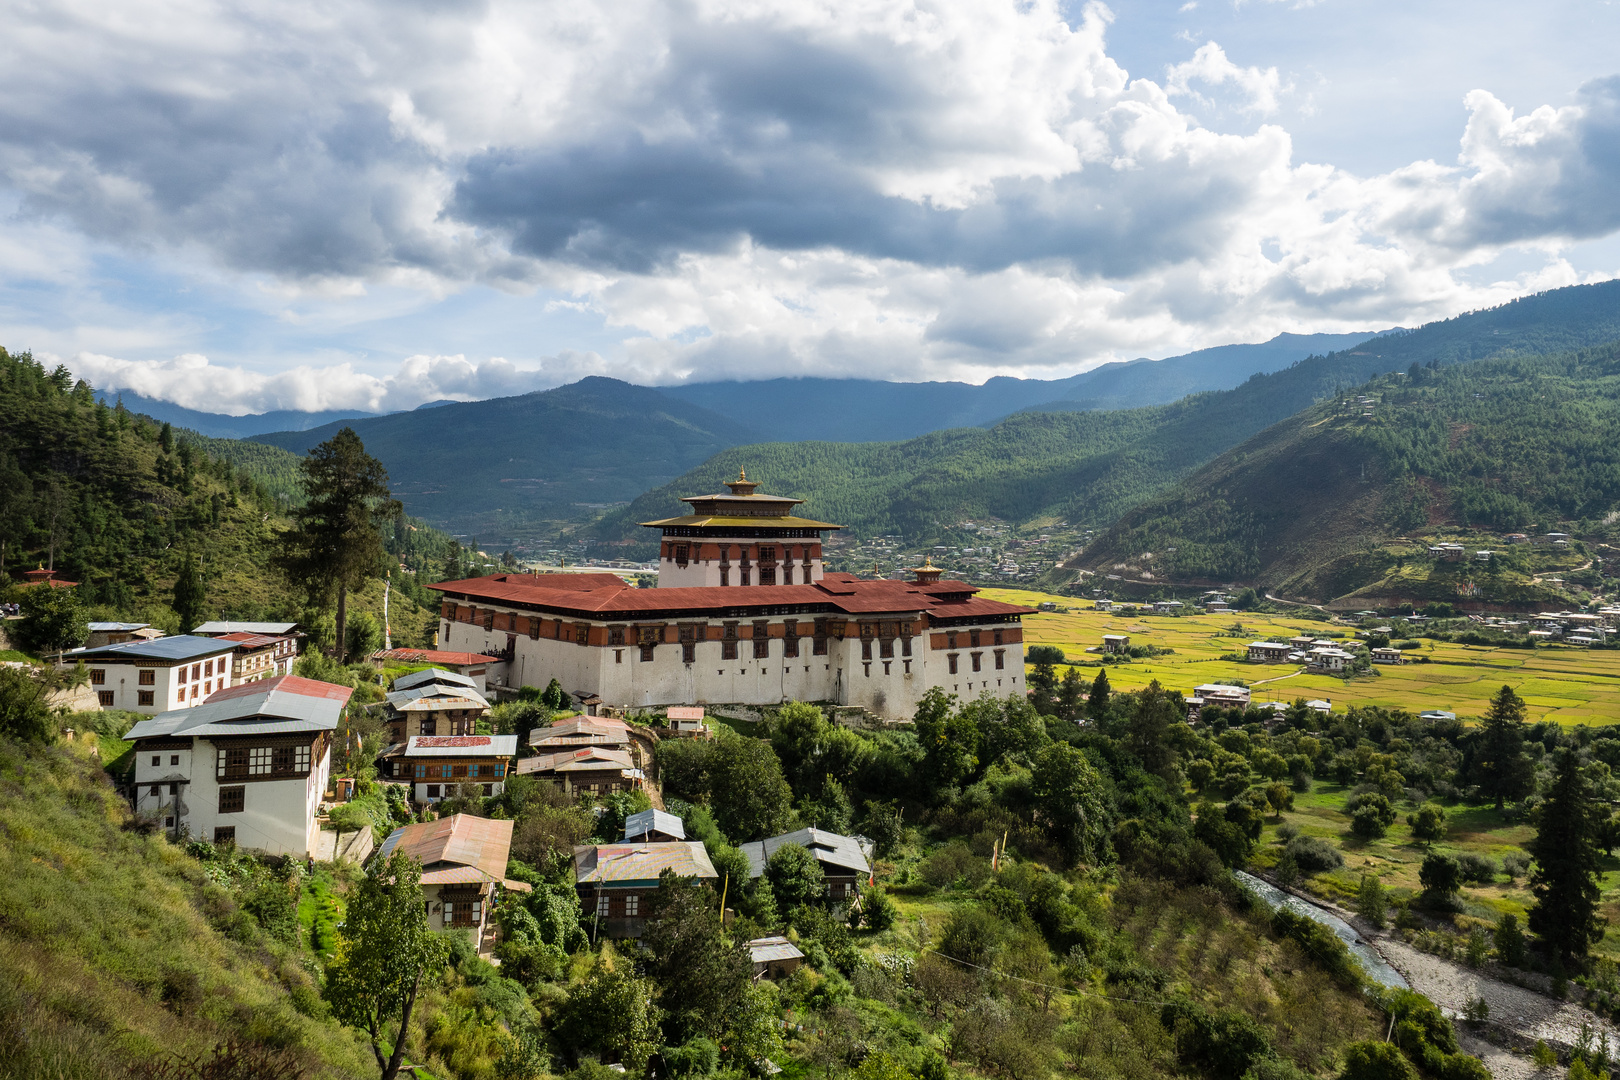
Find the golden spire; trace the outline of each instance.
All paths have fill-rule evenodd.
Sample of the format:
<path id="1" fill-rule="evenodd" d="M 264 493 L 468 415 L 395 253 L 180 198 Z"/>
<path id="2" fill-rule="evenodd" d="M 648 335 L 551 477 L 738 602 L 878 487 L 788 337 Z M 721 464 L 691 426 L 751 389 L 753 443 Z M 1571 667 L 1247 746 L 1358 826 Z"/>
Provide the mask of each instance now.
<path id="1" fill-rule="evenodd" d="M 925 570 L 931 570 L 936 569 L 932 566 L 931 555 L 925 557 L 925 562 L 923 568 Z"/>
<path id="2" fill-rule="evenodd" d="M 746 472 L 745 468 L 740 467 L 739 472 L 739 482 L 747 482 Z"/>

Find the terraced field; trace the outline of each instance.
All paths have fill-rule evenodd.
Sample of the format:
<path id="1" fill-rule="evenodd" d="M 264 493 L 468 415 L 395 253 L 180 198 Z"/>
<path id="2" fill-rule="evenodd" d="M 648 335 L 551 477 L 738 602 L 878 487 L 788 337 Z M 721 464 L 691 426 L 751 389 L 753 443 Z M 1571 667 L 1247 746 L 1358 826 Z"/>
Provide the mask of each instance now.
<path id="1" fill-rule="evenodd" d="M 1564 646 L 1512 649 L 1427 641 L 1409 654 L 1429 661 L 1373 668 L 1376 673 L 1349 679 L 1306 673 L 1297 665 L 1261 665 L 1221 659 L 1223 654 L 1243 653 L 1251 640 L 1284 640 L 1303 633 L 1318 637 L 1348 629 L 1311 618 L 1237 613 L 1172 617 L 1148 615 L 1123 616 L 1092 610 L 1088 601 L 1022 590 L 985 589 L 982 596 L 1033 606 L 1048 600 L 1072 609 L 1067 613 L 1041 613 L 1024 619 L 1026 643 L 1059 645 L 1071 660 L 1096 664 L 1099 654 L 1084 651 L 1100 644 L 1103 633 L 1129 634 L 1133 645 L 1151 645 L 1173 650 L 1173 654 L 1109 666 L 1110 685 L 1122 690 L 1141 688 L 1154 679 L 1183 693 L 1202 683 L 1239 681 L 1251 686 L 1256 701 L 1325 698 L 1337 710 L 1362 703 L 1412 710 L 1445 709 L 1467 718 L 1482 714 L 1491 694 L 1506 682 L 1528 702 L 1532 720 L 1550 719 L 1561 724 L 1609 724 L 1620 721 L 1620 651 L 1596 651 Z M 1240 622 L 1243 632 L 1231 631 Z"/>

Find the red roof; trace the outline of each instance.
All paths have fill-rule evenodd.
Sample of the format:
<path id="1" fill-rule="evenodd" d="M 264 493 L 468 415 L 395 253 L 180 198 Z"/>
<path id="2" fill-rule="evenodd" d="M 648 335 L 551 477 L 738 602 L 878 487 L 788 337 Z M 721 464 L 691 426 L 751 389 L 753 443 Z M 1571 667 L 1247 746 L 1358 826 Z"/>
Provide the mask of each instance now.
<path id="1" fill-rule="evenodd" d="M 271 679 L 247 682 L 216 691 L 208 700 L 212 702 L 253 694 L 264 694 L 274 690 L 293 695 L 327 699 L 347 702 L 353 692 L 351 688 L 291 675 L 283 675 Z"/>
<path id="2" fill-rule="evenodd" d="M 422 736 L 415 740 L 415 747 L 474 747 L 491 745 L 492 739 L 488 736 Z"/>
<path id="3" fill-rule="evenodd" d="M 267 647 L 288 640 L 282 637 L 241 632 L 234 632 L 228 634 L 220 635 L 217 640 L 228 641 L 232 642 L 243 648 L 252 649 Z"/>
<path id="4" fill-rule="evenodd" d="M 436 584 L 428 587 L 457 596 L 538 609 L 592 615 L 604 612 L 631 615 L 638 612 L 713 610 L 719 612 L 740 607 L 765 606 L 821 605 L 849 614 L 904 614 L 921 611 L 942 618 L 1034 613 L 1033 608 L 976 598 L 976 588 L 959 581 L 931 582 L 862 579 L 836 572 L 813 584 L 774 586 L 725 587 L 633 588 L 612 575 L 531 575 L 503 574 Z M 594 579 L 613 579 L 614 587 L 592 581 L 587 587 L 574 589 L 554 580 L 535 585 L 537 578 L 556 579 L 570 576 Z"/>
<path id="5" fill-rule="evenodd" d="M 413 663 L 426 663 L 435 665 L 466 666 L 500 662 L 500 658 L 476 653 L 449 651 L 410 649 L 400 649 L 379 651 L 373 655 L 373 659 Z"/>

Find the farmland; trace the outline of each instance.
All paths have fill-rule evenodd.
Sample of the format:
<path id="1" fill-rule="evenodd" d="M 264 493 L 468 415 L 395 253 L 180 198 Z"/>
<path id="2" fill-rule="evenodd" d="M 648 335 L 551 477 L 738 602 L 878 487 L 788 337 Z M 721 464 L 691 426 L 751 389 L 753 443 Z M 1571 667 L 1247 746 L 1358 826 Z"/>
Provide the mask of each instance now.
<path id="1" fill-rule="evenodd" d="M 1100 644 L 1103 634 L 1129 634 L 1133 645 L 1152 645 L 1172 653 L 1108 667 L 1110 684 L 1118 690 L 1138 689 L 1156 678 L 1166 687 L 1186 692 L 1205 682 L 1238 682 L 1251 686 L 1255 701 L 1325 698 L 1337 712 L 1356 704 L 1411 710 L 1444 709 L 1466 718 L 1482 714 L 1491 694 L 1507 683 L 1527 701 L 1531 720 L 1549 720 L 1564 725 L 1604 725 L 1620 720 L 1620 651 L 1591 650 L 1553 645 L 1530 649 L 1477 646 L 1428 640 L 1407 655 L 1428 660 L 1396 666 L 1376 666 L 1374 672 L 1349 679 L 1305 672 L 1295 664 L 1261 665 L 1221 658 L 1244 650 L 1250 641 L 1350 633 L 1349 628 L 1307 615 L 1270 615 L 1241 612 L 1188 616 L 1122 615 L 1092 610 L 1088 601 L 1022 590 L 985 589 L 982 596 L 1033 606 L 1049 600 L 1071 610 L 1027 616 L 1024 621 L 1026 644 L 1051 644 L 1082 664 L 1097 664 L 1099 656 L 1084 650 Z"/>

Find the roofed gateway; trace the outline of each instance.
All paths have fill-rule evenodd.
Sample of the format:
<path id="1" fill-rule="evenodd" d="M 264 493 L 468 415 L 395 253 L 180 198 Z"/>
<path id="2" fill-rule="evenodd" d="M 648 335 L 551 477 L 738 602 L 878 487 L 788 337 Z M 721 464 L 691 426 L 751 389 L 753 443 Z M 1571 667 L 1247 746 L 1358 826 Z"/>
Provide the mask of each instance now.
<path id="1" fill-rule="evenodd" d="M 637 589 L 612 574 L 502 574 L 433 585 L 443 596 L 439 637 L 443 647 L 500 657 L 489 676 L 512 685 L 544 685 L 553 677 L 579 701 L 621 708 L 718 704 L 772 705 L 788 700 L 828 701 L 862 706 L 880 715 L 909 718 L 926 689 L 937 686 L 966 698 L 986 693 L 1007 698 L 1024 692 L 1021 617 L 1034 609 L 981 598 L 973 587 L 925 565 L 908 581 L 866 579 L 821 570 L 820 536 L 837 525 L 789 515 L 799 500 L 757 494 L 745 476 L 727 485 L 732 494 L 688 497 L 695 513 L 647 524 L 664 532 L 658 589 Z"/>

